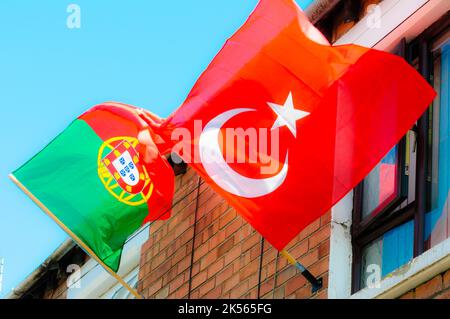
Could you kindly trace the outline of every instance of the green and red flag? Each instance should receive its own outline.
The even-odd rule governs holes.
[[[86,250],[114,272],[118,270],[123,246],[129,236],[148,221],[169,218],[174,188],[174,178],[173,171],[166,159],[158,154],[146,159],[145,152],[147,147],[141,140],[147,135],[151,137],[152,133],[147,124],[142,118],[142,114],[156,122],[162,121],[158,117],[146,111],[128,105],[116,103],[106,103],[94,107],[75,120],[58,136],[30,160],[14,172],[11,177],[25,192]]]

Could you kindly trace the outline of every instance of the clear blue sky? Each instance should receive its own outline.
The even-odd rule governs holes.
[[[97,0],[47,1],[1,0],[0,5],[0,106],[1,122],[0,201],[0,255],[5,261],[2,296],[6,295],[30,273],[66,239],[65,233],[8,180],[7,175],[35,154],[70,123],[73,119],[91,106],[101,102],[113,100],[136,105],[146,108],[164,117],[180,105],[198,77],[227,39],[245,20],[256,4],[257,0],[233,0],[117,1]],[[81,9],[81,29],[69,29],[66,25],[67,14],[66,9],[70,3],[77,3]],[[296,1],[304,8],[313,1]]]

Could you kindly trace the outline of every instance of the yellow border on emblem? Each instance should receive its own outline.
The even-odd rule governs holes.
[[[114,196],[118,200],[123,203],[127,205],[134,206],[139,206],[147,202],[153,192],[154,184],[152,183],[145,166],[142,166],[144,171],[145,181],[144,189],[151,183],[150,187],[147,193],[142,192],[138,194],[130,194],[121,188],[120,189],[116,189],[119,185],[115,180],[102,161],[102,156],[104,152],[105,148],[109,148],[112,152],[114,149],[112,142],[125,141],[131,144],[135,148],[139,143],[137,138],[128,136],[117,136],[109,139],[105,141],[99,149],[98,154],[98,158],[97,162],[98,168],[98,175],[103,184],[110,194]],[[132,201],[137,195],[141,195],[141,199],[136,201]]]

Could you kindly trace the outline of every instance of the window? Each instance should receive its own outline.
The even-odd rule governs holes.
[[[353,258],[353,276],[352,287],[353,293],[366,287],[376,274],[382,278],[433,246],[449,237],[450,229],[450,124],[449,81],[450,53],[449,26],[450,16],[447,12],[443,17],[417,38],[407,44],[404,39],[399,46],[398,53],[406,58],[434,87],[438,95],[433,103],[416,124],[355,189],[354,194],[352,236]]]
[[[446,42],[439,44],[439,49],[435,54],[433,69],[435,88],[440,98],[436,100],[433,106],[433,119],[432,117],[433,129],[432,136],[430,140],[431,147],[429,163],[431,173],[429,174],[430,186],[430,201],[429,206],[425,215],[425,228],[424,232],[425,248],[428,249],[449,237],[450,231],[450,194],[449,190],[450,182],[450,118],[449,96],[450,86],[449,80],[450,58],[450,41],[447,36]]]

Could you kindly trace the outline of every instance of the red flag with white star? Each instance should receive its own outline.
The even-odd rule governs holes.
[[[275,247],[280,250],[304,228],[327,211],[362,180],[390,149],[395,145],[426,109],[436,94],[419,74],[402,59],[390,54],[353,45],[331,46],[292,0],[262,0],[246,22],[227,42],[197,82],[184,103],[158,130],[161,135],[183,159],[187,162],[251,224]]]

